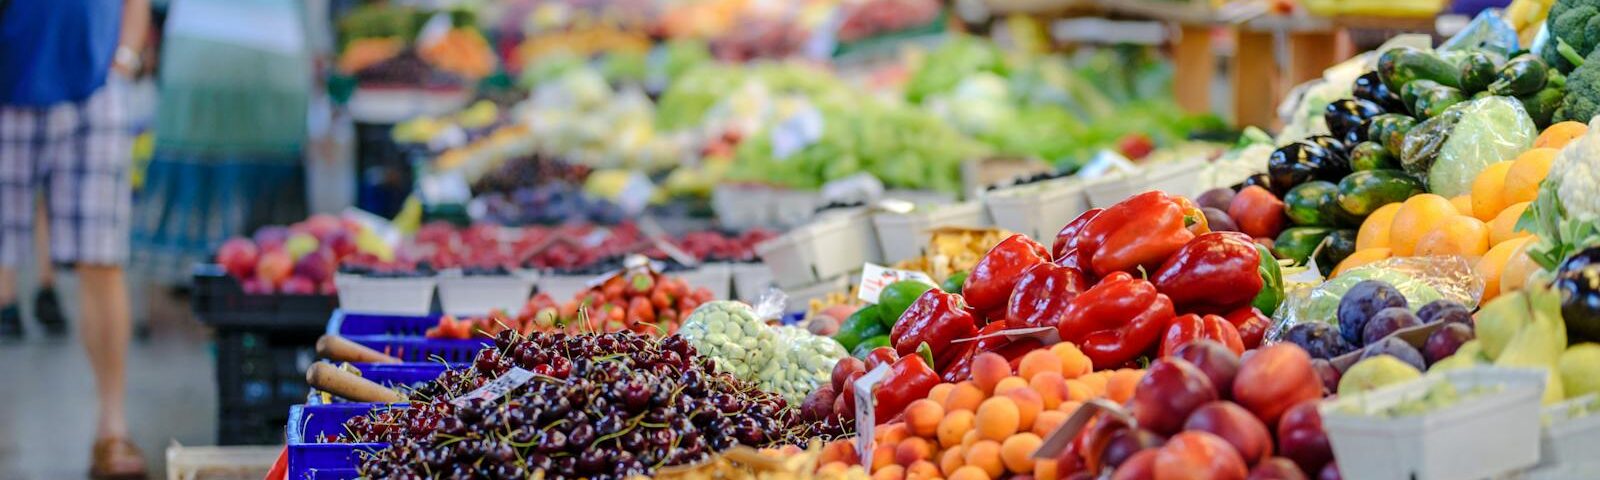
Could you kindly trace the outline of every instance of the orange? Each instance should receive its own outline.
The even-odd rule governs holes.
[[[984,352],[974,356],[971,365],[971,373],[973,382],[987,395],[992,395],[997,384],[1002,380],[1011,375],[1010,365],[1005,358],[995,352]]]
[[[1013,376],[1008,376],[997,383],[992,391],[993,395],[1002,395],[1014,389],[1021,388],[1027,388],[1028,382],[1021,377]]]
[[[1413,254],[1417,256],[1452,255],[1472,257],[1482,256],[1489,248],[1489,228],[1484,222],[1474,217],[1459,215],[1447,220],[1422,237],[1417,243]]]
[[[1110,374],[1106,386],[1106,396],[1115,403],[1121,404],[1131,399],[1136,386],[1145,373],[1141,370],[1131,369],[1121,369]]]
[[[1533,201],[1537,195],[1540,183],[1544,181],[1559,150],[1552,148],[1534,148],[1523,153],[1515,159],[1504,181],[1502,197],[1504,202],[1508,204]]]
[[[1047,437],[1057,429],[1069,416],[1069,414],[1058,410],[1051,409],[1040,412],[1034,421],[1031,432],[1041,437]]]
[[[946,476],[950,476],[954,475],[955,471],[964,465],[964,452],[961,447],[947,449],[941,454],[940,463],[940,469]]]
[[[1002,460],[1000,442],[993,440],[981,440],[966,449],[964,460],[965,465],[969,467],[979,467],[990,478],[999,478],[1004,472],[1004,465]]]
[[[1038,393],[1028,388],[1016,388],[1005,393],[1017,406],[1019,414],[1019,421],[1018,428],[1020,432],[1030,430],[1037,416],[1044,409],[1042,398]]]
[[[1060,342],[1049,349],[1062,360],[1062,374],[1065,379],[1075,379],[1092,371],[1092,361],[1076,346],[1069,342]]]
[[[1390,246],[1395,256],[1412,256],[1416,246],[1421,238],[1452,218],[1459,216],[1450,201],[1443,197],[1435,194],[1419,194],[1406,200],[1395,214],[1390,229]]]
[[[938,403],[928,399],[919,399],[909,404],[905,410],[906,423],[914,435],[927,438],[934,438],[938,427],[945,415],[944,408]]]
[[[1019,409],[1014,401],[1007,397],[997,396],[984,401],[978,409],[974,423],[974,427],[982,439],[997,441],[1003,440],[1018,431],[1021,422]]]
[[[1523,288],[1532,274],[1542,271],[1542,267],[1527,255],[1528,250],[1539,243],[1536,236],[1529,236],[1521,245],[1514,249],[1502,268],[1499,284],[1499,293],[1505,293],[1519,290]]]
[[[1531,202],[1526,201],[1513,204],[1508,206],[1488,224],[1490,229],[1490,241],[1491,246],[1500,244],[1511,239],[1531,235],[1528,231],[1515,231],[1515,226]]]
[[[875,468],[871,476],[872,480],[903,480],[905,477],[905,471],[903,467],[899,465],[890,465],[880,468]]]
[[[1549,126],[1538,136],[1533,144],[1534,148],[1548,148],[1561,149],[1573,140],[1584,135],[1588,128],[1585,123],[1574,121],[1564,121]]]
[[[1356,246],[1357,250],[1380,247],[1388,247],[1390,242],[1390,231],[1395,214],[1401,208],[1401,202],[1387,204],[1379,208],[1369,215],[1361,225],[1357,235]]]
[[[955,386],[948,395],[945,401],[944,405],[946,412],[951,412],[962,410],[971,412],[976,410],[978,406],[986,396],[981,388],[977,387],[972,381],[963,381]]]
[[[1036,375],[1046,372],[1053,372],[1060,374],[1063,368],[1063,363],[1060,357],[1049,350],[1039,349],[1030,352],[1023,356],[1018,367],[1020,377],[1031,382]]]
[[[1385,259],[1390,258],[1391,254],[1391,249],[1386,247],[1377,247],[1358,250],[1347,257],[1338,264],[1330,274],[1330,278],[1336,277],[1342,273],[1350,269]]]
[[[946,403],[949,393],[954,390],[955,384],[951,383],[941,383],[934,386],[929,392],[927,399],[932,400],[942,406]]]
[[[1500,283],[1501,275],[1513,253],[1517,252],[1532,237],[1520,237],[1496,245],[1474,264],[1474,274],[1485,281],[1485,286],[1480,303],[1485,303],[1492,299],[1500,294]]]
[[[1069,396],[1068,387],[1066,381],[1059,372],[1044,372],[1033,377],[1029,382],[1030,388],[1039,394],[1045,409],[1053,409]]]
[[[1032,473],[1035,463],[1032,456],[1042,442],[1041,436],[1024,432],[1007,438],[1001,445],[1001,458],[1006,468],[1013,473]]]
[[[992,478],[983,468],[971,465],[966,465],[959,468],[948,476],[946,480],[988,480]]]
[[[1467,194],[1463,194],[1451,198],[1450,201],[1457,211],[1459,213],[1463,215],[1473,215],[1472,206],[1473,204],[1471,195]]]
[[[1485,221],[1493,218],[1508,202],[1503,199],[1503,193],[1507,175],[1513,164],[1511,161],[1501,161],[1486,166],[1480,171],[1471,184],[1471,211],[1463,214],[1471,215]]]
[[[971,411],[965,410],[950,411],[941,421],[936,429],[936,434],[941,446],[949,448],[960,444],[964,435],[973,429],[975,415]]]

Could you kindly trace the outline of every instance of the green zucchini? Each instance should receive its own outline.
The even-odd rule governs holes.
[[[1325,205],[1332,204],[1337,205],[1338,191],[1337,185],[1327,181],[1318,180],[1304,183],[1296,186],[1284,195],[1283,199],[1287,216],[1294,224],[1303,226],[1332,225],[1333,219],[1325,215]]]
[[[1355,215],[1366,216],[1386,204],[1403,201],[1410,197],[1424,192],[1421,182],[1402,171],[1394,169],[1381,169],[1355,172],[1341,180],[1338,186],[1338,202],[1343,209]]]
[[[1413,105],[1413,112],[1421,119],[1433,118],[1450,107],[1462,102],[1468,98],[1458,89],[1446,86],[1439,86],[1423,92]]]
[[[1457,67],[1433,53],[1412,47],[1398,47],[1383,52],[1378,59],[1377,69],[1381,82],[1394,91],[1399,91],[1401,87],[1414,81],[1423,79],[1432,80],[1447,86],[1460,87]]]
[[[1509,96],[1517,96],[1530,95],[1538,92],[1545,87],[1548,79],[1547,75],[1549,68],[1544,62],[1534,55],[1525,55],[1513,59],[1506,63],[1499,71],[1497,80],[1489,85],[1488,90],[1496,95]]]
[[[1426,92],[1443,85],[1435,81],[1423,79],[1411,82],[1407,84],[1400,89],[1400,95],[1402,100],[1409,110]]]
[[[1561,88],[1548,87],[1531,96],[1526,96],[1518,98],[1537,128],[1542,131],[1546,127],[1550,125],[1556,109],[1560,107],[1564,99],[1565,93]]]
[[[1498,66],[1494,57],[1488,53],[1479,51],[1467,54],[1459,64],[1460,89],[1466,93],[1474,93],[1482,91],[1490,84],[1496,80]]]
[[[1275,255],[1280,258],[1293,260],[1295,265],[1304,265],[1320,242],[1335,229],[1334,228],[1315,226],[1291,227],[1283,231],[1273,242]]]
[[[1395,168],[1399,167],[1397,160],[1389,153],[1382,144],[1374,141],[1367,141],[1358,144],[1352,148],[1350,155],[1350,163],[1353,171],[1358,171]]]
[[[1356,229],[1340,229],[1327,234],[1323,242],[1319,242],[1321,246],[1320,250],[1313,249],[1319,273],[1325,277],[1331,274],[1332,269],[1355,251]]]
[[[1398,158],[1400,153],[1404,136],[1409,130],[1415,127],[1418,122],[1415,118],[1399,113],[1389,113],[1376,116],[1369,120],[1368,140],[1382,144],[1391,156]]]

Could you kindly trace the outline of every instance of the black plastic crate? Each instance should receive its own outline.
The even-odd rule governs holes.
[[[216,375],[219,407],[218,442],[223,445],[274,444],[283,442],[283,428],[289,406],[304,402],[309,387],[305,381],[305,372],[315,359],[314,344],[321,331],[298,332],[219,329],[216,336]]]
[[[225,272],[219,264],[198,264],[193,271],[194,291],[191,301],[194,313],[200,322],[219,328],[239,328],[301,331],[322,330],[338,305],[338,295],[297,295],[281,294],[259,295],[245,293],[240,282]]]

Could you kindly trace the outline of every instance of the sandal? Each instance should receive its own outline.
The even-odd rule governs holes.
[[[144,480],[148,478],[142,452],[139,448],[126,438],[103,438],[96,441],[93,447],[90,477],[97,480],[124,480],[137,479]]]
[[[44,287],[37,291],[34,300],[34,316],[44,328],[49,335],[56,336],[64,334],[67,330],[66,320],[56,292],[52,287]]]

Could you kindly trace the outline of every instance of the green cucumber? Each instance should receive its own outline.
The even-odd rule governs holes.
[[[1377,68],[1380,80],[1393,91],[1399,91],[1405,85],[1417,80],[1431,80],[1450,87],[1459,87],[1459,72],[1455,66],[1431,52],[1412,47],[1397,47],[1383,52],[1379,57]]]
[[[1417,125],[1418,119],[1399,113],[1388,113],[1376,116],[1370,119],[1368,135],[1368,140],[1382,144],[1391,156],[1399,158],[1405,134]]]
[[[1321,244],[1321,250],[1314,250],[1317,266],[1320,274],[1325,277],[1331,274],[1332,269],[1355,251],[1356,229],[1341,229],[1329,233]]]
[[[1560,107],[1564,99],[1565,93],[1561,88],[1548,87],[1531,96],[1526,96],[1518,98],[1537,128],[1541,131],[1550,125],[1556,109]]]
[[[1320,242],[1335,229],[1317,226],[1307,226],[1305,227],[1294,227],[1284,230],[1274,241],[1274,252],[1280,258],[1292,260],[1295,265],[1304,265]]]
[[[1499,71],[1497,80],[1489,85],[1488,90],[1496,95],[1509,96],[1517,96],[1530,95],[1538,92],[1545,87],[1548,79],[1547,75],[1549,67],[1537,57],[1532,55],[1523,55],[1509,61]]]
[[[1434,88],[1426,90],[1418,97],[1413,105],[1413,112],[1421,119],[1431,118],[1438,115],[1450,107],[1467,100],[1466,96],[1458,89],[1446,86],[1439,86]]]
[[[1399,167],[1398,161],[1389,153],[1382,144],[1374,141],[1367,141],[1358,144],[1352,148],[1350,155],[1350,163],[1353,171],[1358,171],[1384,169]]]
[[[1338,189],[1337,185],[1327,181],[1318,180],[1304,183],[1296,186],[1284,195],[1285,211],[1290,220],[1296,225],[1304,226],[1327,225],[1332,225],[1333,219],[1325,215],[1325,206],[1329,204],[1337,205]]]
[[[1408,83],[1400,89],[1400,93],[1402,101],[1409,109],[1427,92],[1438,87],[1444,86],[1437,82],[1425,79]]]
[[[1474,93],[1482,91],[1495,81],[1499,68],[1494,57],[1488,53],[1479,51],[1467,54],[1460,62],[1459,67],[1460,90],[1467,93]]]
[[[1410,197],[1424,192],[1422,183],[1404,172],[1396,169],[1379,169],[1354,172],[1341,180],[1338,186],[1338,203],[1345,210],[1356,215],[1365,216],[1390,203],[1403,201]]]

